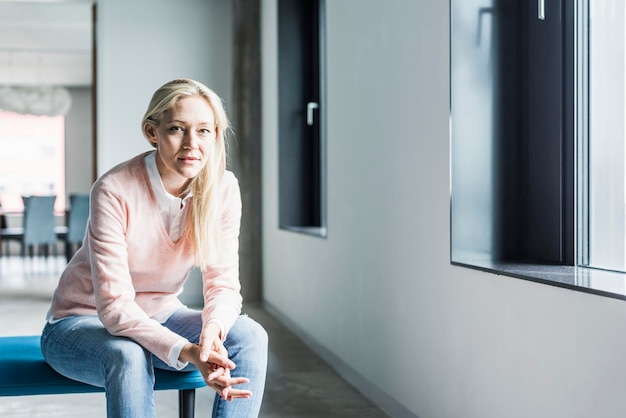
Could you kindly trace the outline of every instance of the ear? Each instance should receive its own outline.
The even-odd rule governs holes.
[[[143,127],[144,133],[148,139],[152,144],[152,145],[156,147],[158,140],[158,139],[155,126],[149,123],[145,123]]]

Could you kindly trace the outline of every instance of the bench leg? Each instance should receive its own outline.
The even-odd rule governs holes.
[[[189,389],[185,390],[179,390],[179,418],[194,418],[195,410],[195,389]]]

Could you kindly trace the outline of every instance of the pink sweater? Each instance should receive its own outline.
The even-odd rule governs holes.
[[[172,242],[162,222],[155,196],[152,191],[145,163],[145,155],[142,154],[114,168],[97,180],[92,188],[90,218],[84,243],[63,272],[53,298],[50,313],[56,320],[71,315],[98,315],[110,334],[129,337],[167,363],[171,348],[178,342],[185,339],[163,327],[161,323],[182,304],[177,297],[193,265],[193,257],[189,241],[182,238],[176,242]],[[222,222],[225,250],[221,262],[202,270],[204,305],[202,312],[204,322],[213,319],[219,320],[228,332],[240,313],[242,304],[238,268],[238,242],[241,213],[241,201],[238,183],[234,175],[227,171],[224,177],[222,192]]]

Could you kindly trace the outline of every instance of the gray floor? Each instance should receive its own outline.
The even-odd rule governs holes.
[[[364,417],[382,418],[387,416],[361,395],[332,370],[299,339],[259,305],[246,305],[244,311],[263,325],[270,335],[270,347],[268,376],[261,417],[266,418],[290,417],[295,418]],[[45,262],[41,260],[25,264],[18,258],[0,259],[0,335],[27,335],[39,333],[58,274],[63,267],[63,259]],[[62,395],[0,398],[0,417],[11,418],[61,417],[66,418],[105,418],[105,403],[103,394],[81,394],[77,395]],[[177,417],[177,393],[173,391],[156,392],[155,398],[158,418]],[[213,396],[209,390],[199,390],[196,397],[196,417],[209,417]]]

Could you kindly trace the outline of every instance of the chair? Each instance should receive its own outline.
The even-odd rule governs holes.
[[[89,194],[73,194],[69,195],[70,207],[67,217],[67,229],[65,233],[59,231],[57,227],[57,235],[60,239],[64,239],[66,257],[68,262],[77,250],[82,244],[84,238],[88,220],[90,207],[89,198]]]
[[[2,256],[3,250],[3,234],[7,229],[8,225],[7,224],[6,217],[3,211],[1,205],[0,208],[0,257]]]
[[[56,229],[56,220],[54,212],[54,206],[56,199],[56,195],[49,195],[47,196],[31,196],[24,200],[25,204],[23,227],[23,233],[21,254],[24,258],[28,249],[29,256],[33,256],[35,248],[39,249],[43,247],[46,258],[49,254],[49,249],[51,245],[55,256],[57,252],[56,245],[58,241]]]
[[[6,214],[3,214],[0,219],[0,251],[1,249],[0,256],[4,254],[8,256],[10,255],[10,246],[6,245],[11,241],[13,241],[21,243],[23,236],[23,227],[9,227],[6,218]]]
[[[25,258],[27,249],[31,258],[34,254],[34,248],[40,249],[43,247],[45,256],[49,256],[49,249],[51,245],[56,256],[57,233],[55,226],[56,221],[54,211],[55,195],[49,195],[47,196],[33,196],[23,197],[24,202],[23,223],[23,227],[16,227],[4,228],[0,230],[0,236],[3,241],[18,241],[21,245],[20,255]]]

